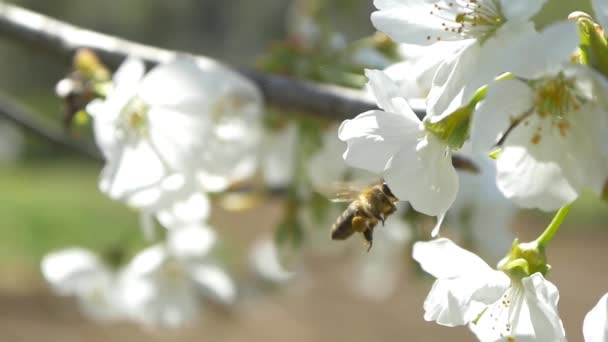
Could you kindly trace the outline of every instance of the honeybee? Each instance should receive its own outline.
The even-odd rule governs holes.
[[[361,233],[365,240],[367,245],[367,252],[371,249],[373,242],[373,232],[376,225],[380,222],[384,223],[387,217],[397,210],[395,204],[398,200],[386,184],[383,182],[369,187],[357,193],[352,193],[349,195],[342,194],[338,201],[350,198],[352,201],[336,221],[331,230],[331,236],[332,240],[342,240],[346,239],[356,232]]]

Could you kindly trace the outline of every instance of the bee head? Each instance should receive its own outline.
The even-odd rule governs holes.
[[[382,190],[385,194],[393,199],[398,200],[397,198],[392,192],[386,183],[387,182],[383,182],[382,185]]]

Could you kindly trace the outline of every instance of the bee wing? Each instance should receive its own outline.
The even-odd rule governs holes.
[[[370,187],[370,184],[374,185],[379,183],[379,181],[375,181],[370,183],[369,181],[350,181],[346,182],[337,182],[329,186],[320,193],[331,200],[331,201],[336,203],[346,202],[350,202],[358,198],[359,194],[364,190]]]

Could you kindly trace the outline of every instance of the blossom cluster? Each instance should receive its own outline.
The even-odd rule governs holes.
[[[446,326],[468,326],[481,341],[563,341],[567,338],[558,311],[559,291],[547,278],[550,267],[544,251],[573,203],[584,190],[605,198],[608,189],[608,44],[601,26],[608,27],[608,6],[595,0],[596,19],[580,13],[538,31],[532,20],[545,4],[545,0],[374,0],[377,10],[371,16],[373,25],[399,45],[400,62],[390,65],[389,59],[370,53],[355,56],[359,63],[385,68],[366,70],[367,92],[360,95],[374,98],[378,107],[335,126],[282,118],[273,122],[270,110],[265,110],[261,90],[240,74],[215,61],[179,54],[147,71],[144,61],[130,56],[110,78],[105,68],[86,81],[92,82],[97,96],[82,108],[92,117],[94,138],[105,160],[98,188],[111,199],[121,202],[140,213],[143,232],[151,245],[124,263],[114,264],[84,248],[72,248],[48,254],[41,263],[44,276],[57,293],[76,297],[85,313],[98,320],[131,320],[152,326],[178,326],[198,316],[202,299],[229,305],[237,300],[236,286],[211,255],[218,236],[209,223],[212,194],[226,192],[236,184],[258,176],[267,188],[287,193],[285,214],[274,239],[285,244],[301,242],[302,231],[313,226],[329,227],[340,212],[327,213],[328,199],[318,197],[333,183],[345,180],[382,181],[399,202],[385,226],[377,231],[380,245],[355,265],[359,278],[357,291],[378,300],[394,291],[402,253],[411,245],[415,262],[436,279],[424,304],[424,319]],[[274,283],[289,284],[303,272],[297,260],[286,267],[283,247],[267,238],[254,242],[249,261],[260,277]],[[556,212],[556,218],[537,240],[520,243],[508,229],[516,206]],[[607,300],[605,295],[586,317],[583,331],[586,341],[605,341],[608,335]],[[437,236],[445,218],[448,227],[461,226],[485,257],[501,259],[496,269],[449,239]],[[438,218],[430,241],[414,241],[412,225],[404,219],[411,210]],[[338,49],[338,39],[323,39],[308,19],[298,22],[308,38],[331,42],[330,50]],[[72,92],[72,81],[59,84],[58,93]],[[316,253],[327,253],[324,243],[315,243]],[[469,167],[458,166],[458,157],[468,161]],[[311,41],[301,43],[303,50],[316,45]],[[424,118],[411,108],[424,107]]]
[[[444,216],[460,206],[456,197],[462,185],[452,162],[453,153],[463,153],[479,164],[495,168],[494,185],[506,199],[521,207],[558,212],[556,219],[538,239],[527,244],[516,241],[495,270],[473,254],[442,238],[414,244],[413,255],[424,270],[437,278],[424,304],[425,319],[446,326],[468,325],[481,341],[507,341],[517,340],[564,341],[566,337],[557,309],[559,295],[556,286],[545,278],[549,269],[544,249],[559,226],[569,206],[585,189],[603,198],[608,190],[608,102],[607,44],[602,25],[608,25],[605,2],[593,1],[598,22],[583,12],[573,13],[570,18],[537,31],[532,19],[543,7],[545,1],[507,1],[499,0],[453,1],[376,0],[371,20],[375,27],[403,45],[408,60],[382,70],[367,70],[368,88],[379,107],[342,123],[337,136],[348,145],[343,158],[350,165],[380,174],[395,195],[421,213],[438,217],[438,224],[432,235],[437,236]],[[585,332],[587,340],[605,340],[605,322],[588,318],[585,322],[597,323],[594,333]],[[419,118],[412,109],[413,97],[425,105],[426,115]],[[505,221],[498,216],[495,222]]]

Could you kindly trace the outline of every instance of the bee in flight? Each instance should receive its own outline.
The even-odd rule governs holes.
[[[373,232],[376,225],[380,222],[384,223],[387,217],[396,211],[395,203],[398,201],[385,182],[368,187],[360,192],[339,194],[337,201],[351,200],[352,201],[336,221],[331,230],[331,236],[332,240],[345,240],[356,232],[362,233],[367,245],[367,252],[371,249],[373,241]]]

